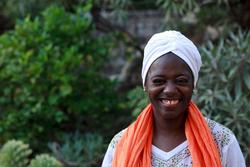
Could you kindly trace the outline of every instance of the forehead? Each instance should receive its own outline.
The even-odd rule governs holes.
[[[151,66],[148,73],[151,75],[169,74],[180,74],[191,75],[192,77],[192,72],[190,68],[189,67],[186,62],[173,53],[172,52],[168,52],[170,53],[165,54],[154,61]]]

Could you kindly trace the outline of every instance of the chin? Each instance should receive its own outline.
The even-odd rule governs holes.
[[[185,115],[185,112],[183,111],[171,111],[167,110],[167,112],[165,109],[164,111],[160,111],[163,118],[167,120],[171,119],[171,120],[180,118],[181,117]]]

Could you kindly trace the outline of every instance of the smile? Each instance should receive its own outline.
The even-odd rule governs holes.
[[[164,106],[168,107],[172,107],[178,104],[179,102],[179,100],[174,100],[162,99],[161,102]]]

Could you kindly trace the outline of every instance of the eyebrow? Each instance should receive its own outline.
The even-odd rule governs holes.
[[[183,74],[179,74],[174,77],[176,77],[187,76],[185,77],[192,78],[192,74],[186,73],[181,73]],[[164,75],[158,74],[157,74],[153,76],[150,74],[149,76],[152,78],[160,77],[164,77]]]

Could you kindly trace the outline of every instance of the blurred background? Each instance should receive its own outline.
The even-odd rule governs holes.
[[[203,63],[197,88],[192,99],[198,104],[204,115],[225,125],[233,131],[239,141],[248,165],[250,157],[250,34],[250,1],[242,0],[117,0],[1,0],[0,5],[0,126],[0,162],[2,167],[42,167],[46,166],[57,167],[63,166],[70,167],[96,167],[100,166],[107,147],[113,136],[132,122],[148,102],[142,89],[140,73],[144,47],[146,42],[154,33],[172,29],[180,31],[192,40],[198,47],[202,57]]]

